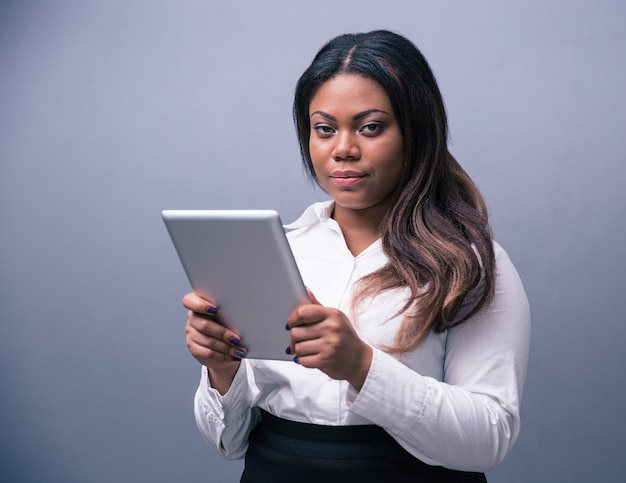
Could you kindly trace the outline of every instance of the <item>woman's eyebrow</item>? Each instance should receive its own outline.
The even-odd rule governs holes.
[[[356,114],[353,116],[353,120],[357,120],[366,116],[373,113],[382,113],[388,115],[390,114],[387,111],[380,109],[373,108]],[[316,114],[333,121],[338,121],[335,117],[323,111],[317,111],[311,112],[310,117],[312,117]]]
[[[310,115],[310,117],[312,117],[316,114],[333,121],[334,121],[338,120],[333,116],[325,112],[321,111],[317,110],[319,111],[312,112]]]
[[[359,113],[354,116],[353,119],[356,120],[366,116],[373,113],[382,113],[387,115],[389,114],[386,110],[379,109],[373,108],[375,109],[370,109]]]

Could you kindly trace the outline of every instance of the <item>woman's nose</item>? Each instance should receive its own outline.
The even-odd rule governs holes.
[[[357,134],[346,131],[337,134],[335,139],[336,141],[334,146],[332,156],[335,161],[351,160],[359,160],[361,155],[358,143]]]

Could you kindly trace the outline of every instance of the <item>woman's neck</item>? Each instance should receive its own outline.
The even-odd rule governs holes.
[[[353,256],[357,256],[375,242],[380,236],[380,227],[384,214],[386,210],[351,210],[335,205],[331,217],[337,222],[341,229],[346,243]]]

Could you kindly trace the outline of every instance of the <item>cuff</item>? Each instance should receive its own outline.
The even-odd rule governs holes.
[[[230,408],[231,408],[238,402],[245,399],[248,387],[247,380],[247,364],[242,360],[229,389],[226,394],[222,395],[215,389],[210,384],[207,367],[202,366],[201,379],[198,392],[201,400],[210,404],[217,413],[223,418]]]

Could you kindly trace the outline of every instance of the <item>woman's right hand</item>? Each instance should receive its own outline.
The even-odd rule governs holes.
[[[213,387],[217,388],[215,383],[220,386],[227,382],[228,388],[236,372],[241,359],[246,356],[247,350],[241,343],[240,336],[217,321],[217,308],[215,304],[202,298],[194,293],[189,293],[183,297],[183,305],[188,309],[186,329],[186,344],[193,357],[210,370],[210,376]]]

